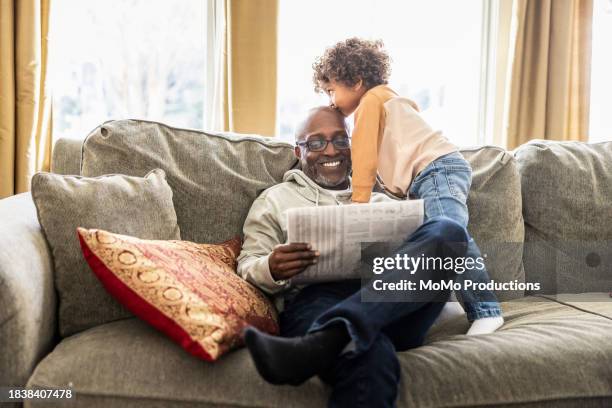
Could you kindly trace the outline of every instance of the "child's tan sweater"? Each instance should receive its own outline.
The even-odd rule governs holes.
[[[412,106],[409,99],[400,97],[386,85],[379,85],[367,91],[362,97],[354,116],[354,128],[352,136],[352,165],[353,169],[352,182],[353,192],[352,201],[366,203],[370,201],[370,196],[378,174],[386,190],[397,196],[405,197],[412,181],[421,170],[438,157],[459,150],[439,131],[435,131],[426,123]]]

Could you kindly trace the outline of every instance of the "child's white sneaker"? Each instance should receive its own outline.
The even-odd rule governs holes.
[[[467,335],[476,335],[492,333],[494,332],[503,325],[504,321],[503,317],[499,316],[494,317],[487,317],[475,320],[472,324],[467,333]]]

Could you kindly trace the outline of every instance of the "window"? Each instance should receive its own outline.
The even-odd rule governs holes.
[[[201,128],[203,124],[206,71],[206,3],[199,0],[168,1],[164,0],[109,0],[103,1],[55,0],[53,6],[50,39],[52,43],[50,61],[53,88],[54,132],[59,137],[82,138],[103,121],[122,118],[141,118],[165,122],[176,126]]]
[[[483,143],[478,139],[481,86],[483,8],[484,2],[477,1],[436,0],[424,1],[370,0],[314,0],[299,2],[288,0],[280,0],[279,24],[279,134],[283,139],[292,140],[294,127],[309,107],[328,103],[327,98],[313,92],[311,65],[326,47],[351,36],[383,40],[392,58],[392,70],[390,85],[400,94],[415,100],[420,107],[424,117],[431,125],[442,130],[455,143],[462,146]]]
[[[612,78],[610,74],[612,70],[612,54],[610,50],[612,39],[612,0],[595,0],[593,6],[592,60],[591,91],[590,118],[590,132],[589,140],[593,142],[608,140],[612,140],[612,120],[611,116],[612,108]]]

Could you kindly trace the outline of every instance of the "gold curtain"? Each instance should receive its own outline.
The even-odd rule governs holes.
[[[49,169],[51,154],[51,101],[47,83],[48,37],[50,0],[1,0],[0,5],[0,198],[29,190],[31,176],[37,171]]]
[[[506,136],[508,148],[512,149],[531,139],[574,140],[588,140],[591,60],[591,43],[593,0],[517,0],[515,12],[516,35],[510,87],[508,119]]]
[[[253,133],[265,135],[274,135],[276,126],[277,72],[277,34],[278,0],[225,0],[226,26],[225,51],[224,100],[224,130],[242,133]]]

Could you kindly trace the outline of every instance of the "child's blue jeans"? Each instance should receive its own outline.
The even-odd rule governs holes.
[[[424,200],[425,214],[425,220],[438,216],[445,216],[457,222],[467,229],[469,217],[468,210],[466,203],[472,180],[472,170],[470,165],[458,151],[440,157],[432,162],[420,172],[414,180],[409,190],[409,198],[419,198]],[[467,290],[463,289],[456,293],[463,304],[469,321],[486,317],[501,316],[502,312],[498,301],[494,293],[487,290],[479,291]],[[456,275],[455,280],[463,286],[466,280],[481,283],[486,283],[490,281],[486,268],[476,269],[466,269],[464,273]],[[482,255],[474,240],[470,237],[466,257],[476,259]]]

